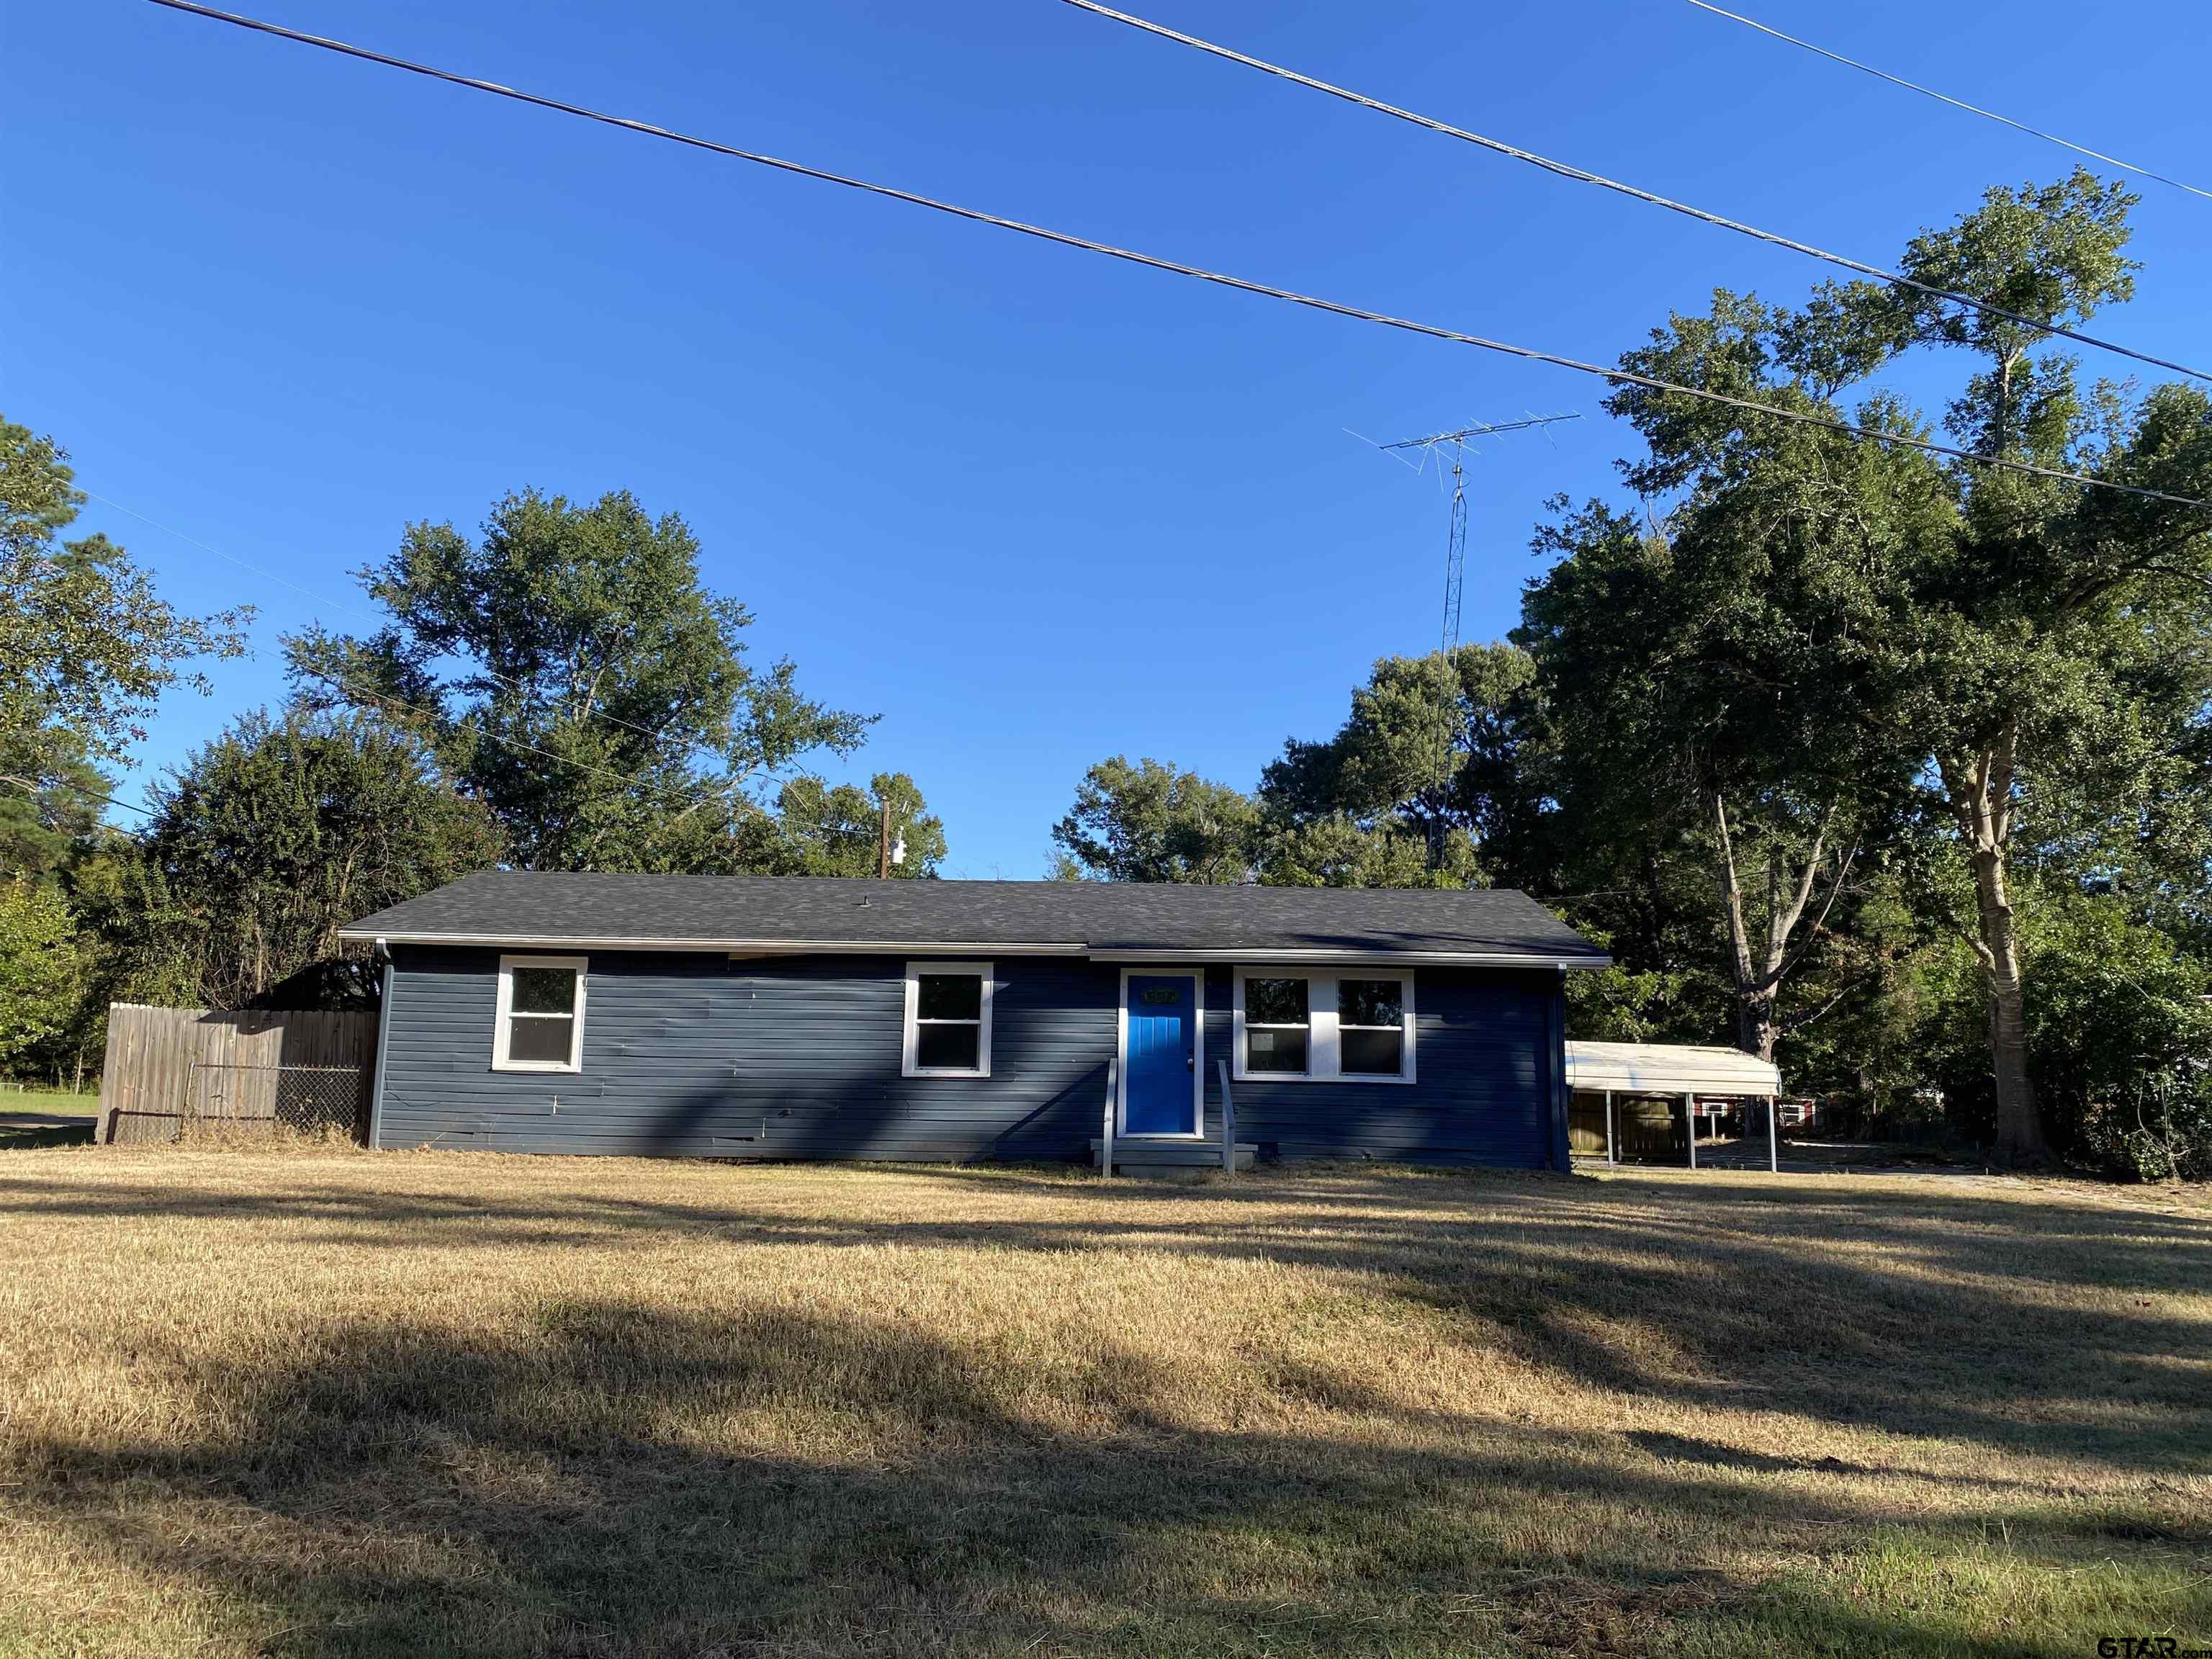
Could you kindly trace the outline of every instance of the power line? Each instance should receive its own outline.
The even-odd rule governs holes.
[[[1353,91],[1091,0],[1065,0],[1066,3],[1138,30],[1278,77],[1410,124],[1500,154],[1574,181],[1595,185],[1744,236],[1980,313],[2203,380],[2212,381],[2212,374],[1992,304],[1964,293],[1936,286],[1601,175]]]
[[[51,779],[45,783],[9,774],[0,774],[0,782],[17,786],[33,797],[48,787],[60,787],[152,819],[159,815],[154,811],[61,778]],[[471,735],[603,776],[629,787],[635,784],[635,778],[477,727],[471,727]],[[363,697],[429,719],[441,718],[435,712],[402,699],[349,683],[342,677],[318,671],[308,671],[313,678],[322,679],[348,697]]]
[[[494,732],[460,721],[472,737],[484,738],[510,749],[533,755],[616,781],[626,790],[635,788],[638,778]],[[433,720],[445,718],[442,713],[360,685],[349,684],[343,678],[310,669],[307,673],[329,684],[347,697],[367,697],[387,707],[404,709]],[[678,812],[663,816],[647,835],[648,842],[708,799],[731,787],[733,781],[703,786],[696,799]]]
[[[64,779],[54,778],[44,782],[9,774],[0,774],[0,782],[15,786],[34,799],[52,787],[66,789],[82,796],[139,814],[150,819],[157,816],[154,811]]]
[[[1968,450],[1555,354],[1372,310],[1187,264],[986,212],[914,192],[722,143],[196,3],[194,0],[149,0],[149,3],[514,100],[1063,246],[1345,318],[1571,370],[1869,441],[1947,456],[1966,465],[2022,473],[2191,507],[2212,509],[2208,501],[2017,460],[1978,455]]]
[[[483,738],[512,749],[534,755],[611,780],[628,788],[634,786],[637,779],[596,764],[557,753],[463,722],[456,722],[474,738]],[[442,713],[348,681],[346,678],[313,669],[304,671],[312,678],[323,680],[347,697],[366,697],[391,708],[398,708],[433,721],[445,718]]]
[[[80,493],[88,497],[248,572],[342,612],[384,628],[389,620],[303,586],[163,523],[105,495],[79,485]],[[661,734],[596,708],[586,709],[584,718],[604,720],[658,742]],[[532,695],[532,687],[479,665],[473,671],[483,678],[526,696]]]
[[[100,493],[78,486],[82,494],[248,571],[312,599],[381,625],[385,620],[312,590],[153,519]],[[328,684],[344,696],[369,699],[435,722],[447,718],[443,712],[369,689],[327,671],[307,669],[301,672]],[[593,763],[540,748],[477,726],[468,726],[471,735],[605,777],[629,787],[635,778]],[[659,734],[601,710],[587,710],[585,718],[604,719],[658,741]],[[520,683],[487,669],[477,670],[484,677],[517,690],[528,690]],[[146,811],[114,800],[127,810]],[[23,782],[0,774],[0,781]],[[57,780],[63,787],[88,791]]]
[[[14,775],[0,773],[0,782],[13,784],[34,795],[47,787],[59,787],[152,818],[158,816],[154,811],[58,777],[43,783]],[[629,787],[636,780],[591,763],[562,755],[477,727],[470,729],[471,735],[604,776]],[[344,678],[319,671],[308,671],[313,678],[321,679],[348,697],[362,697],[431,720],[441,718],[434,710],[348,682]]]
[[[2212,192],[2166,174],[2073,142],[2022,122],[1930,88],[1768,26],[1755,20],[1701,0],[1687,0],[1695,7],[1897,86],[2101,161],[2210,200]]]

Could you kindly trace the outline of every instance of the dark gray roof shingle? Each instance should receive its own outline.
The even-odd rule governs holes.
[[[472,876],[350,924],[345,938],[514,944],[821,947],[828,945],[1016,947],[1056,945],[1103,954],[1162,952],[1346,953],[1528,957],[1580,965],[1602,965],[1604,954],[1523,894],[1510,890],[1421,890],[1074,883],[900,880],[495,872]]]

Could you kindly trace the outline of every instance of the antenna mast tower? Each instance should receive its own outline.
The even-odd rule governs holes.
[[[1417,471],[1432,457],[1441,471],[1447,450],[1450,458],[1451,497],[1441,637],[1442,649],[1448,654],[1459,644],[1467,529],[1465,457],[1469,439],[1540,427],[1581,418],[1577,412],[1559,415],[1532,416],[1516,421],[1478,423],[1447,432],[1377,446],[1387,453],[1422,451],[1425,461],[1416,465]]]

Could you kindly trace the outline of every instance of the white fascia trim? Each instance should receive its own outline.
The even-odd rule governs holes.
[[[388,944],[522,950],[593,950],[725,952],[763,955],[908,955],[918,953],[1078,957],[1101,963],[1174,966],[1194,962],[1242,963],[1265,962],[1389,965],[1394,963],[1504,967],[1565,971],[1606,969],[1614,964],[1609,954],[1564,958],[1523,952],[1486,952],[1219,949],[1161,951],[1097,949],[1081,941],[1020,943],[947,940],[863,941],[564,935],[530,936],[428,933],[375,933],[343,927],[337,937],[349,941],[381,940]]]
[[[1322,963],[1388,968],[1395,964],[1417,964],[1510,967],[1563,971],[1601,969],[1614,965],[1609,955],[1564,958],[1522,953],[1478,953],[1474,952],[1241,950],[1182,950],[1171,953],[1131,951],[1087,951],[1093,961],[1138,963],[1173,963],[1199,961],[1259,966],[1272,963]]]
[[[338,938],[347,940],[381,939],[391,944],[495,948],[520,951],[554,950],[584,951],[592,950],[734,952],[784,955],[842,954],[903,955],[923,952],[1014,955],[1086,956],[1090,948],[1083,942],[1017,944],[947,940],[858,941],[623,936],[476,934],[432,933],[368,933],[341,928]]]

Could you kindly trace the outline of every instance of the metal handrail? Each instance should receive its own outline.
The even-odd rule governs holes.
[[[1109,1059],[1107,1073],[1102,1128],[1100,1175],[1102,1179],[1110,1179],[1113,1174],[1115,1125],[1118,1078],[1118,1059]]]
[[[1216,1063],[1221,1093],[1222,1149],[1223,1168],[1225,1173],[1233,1176],[1235,1170],[1236,1133],[1236,1117],[1229,1065],[1225,1060],[1217,1059]]]

